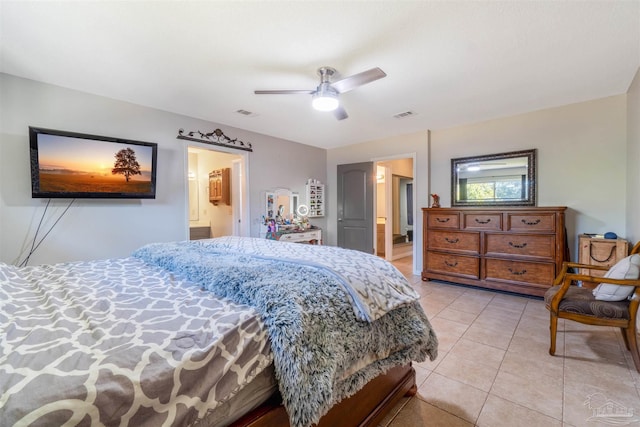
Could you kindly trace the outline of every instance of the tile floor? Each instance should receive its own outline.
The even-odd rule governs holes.
[[[439,338],[439,355],[434,362],[413,363],[417,373],[418,392],[416,396],[403,399],[383,421],[380,426],[399,427],[422,426],[481,426],[500,427],[571,426],[575,427],[623,425],[640,426],[640,379],[618,329],[590,326],[559,319],[556,357],[549,356],[549,316],[542,300],[431,281],[425,282],[411,274],[410,257],[393,263],[405,274],[421,296],[421,302]],[[617,409],[618,416],[595,411],[605,405],[611,409]]]

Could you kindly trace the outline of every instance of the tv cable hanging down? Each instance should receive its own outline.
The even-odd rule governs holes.
[[[72,199],[62,213],[58,217],[49,229],[39,241],[37,238],[44,219],[49,206],[51,202],[51,199],[48,199],[46,206],[38,224],[38,226],[32,240],[31,248],[26,256],[23,261],[18,264],[17,263],[18,267],[23,267],[27,265],[29,260],[32,255],[38,248],[46,238],[75,201],[77,199]],[[22,253],[17,257],[18,260]]]

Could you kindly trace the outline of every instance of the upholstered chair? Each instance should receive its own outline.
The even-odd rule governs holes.
[[[636,323],[638,308],[640,304],[640,280],[638,276],[638,265],[640,265],[640,241],[633,248],[629,257],[625,258],[610,268],[568,262],[564,262],[561,272],[556,278],[554,284],[546,293],[544,298],[546,307],[550,313],[550,355],[555,354],[558,317],[591,325],[620,327],[626,347],[631,353],[636,368],[640,373],[640,355],[638,350],[637,341]],[[602,270],[607,271],[604,278],[572,273],[581,268],[587,268],[591,270]],[[580,283],[597,285],[595,289],[585,286],[576,286]]]

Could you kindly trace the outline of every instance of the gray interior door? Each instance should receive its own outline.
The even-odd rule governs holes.
[[[369,253],[374,253],[373,237],[374,217],[374,162],[369,162],[352,164],[338,165],[337,170],[337,202],[338,224],[337,236],[338,246],[345,248],[358,250]]]

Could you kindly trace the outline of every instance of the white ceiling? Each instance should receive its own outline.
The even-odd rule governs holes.
[[[329,148],[425,130],[446,128],[545,108],[625,93],[640,65],[640,1],[378,1],[104,1],[82,2],[0,0],[0,71],[6,73],[207,120],[320,147]],[[332,114],[312,111],[310,95],[254,95],[254,89],[315,89],[318,83],[317,67],[334,66],[343,77],[377,66],[386,71],[387,77],[343,94],[340,99],[350,118],[338,122]],[[396,120],[393,114],[411,111],[415,115]],[[241,109],[255,113],[248,117],[235,112]]]

